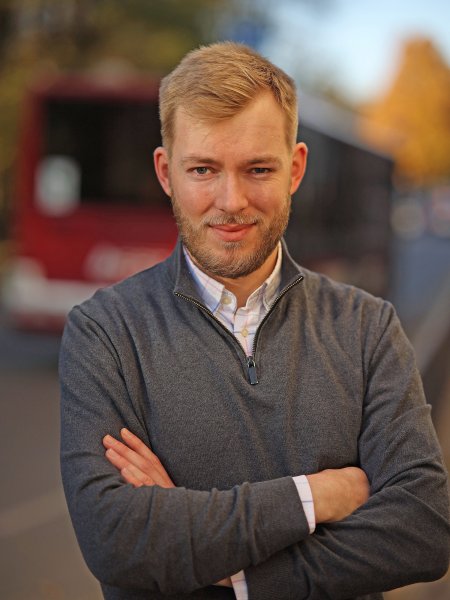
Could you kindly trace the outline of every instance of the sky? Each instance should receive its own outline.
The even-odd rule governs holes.
[[[377,97],[388,87],[396,71],[403,40],[414,35],[426,36],[432,39],[450,66],[450,0],[330,0],[319,2],[324,8],[314,8],[314,1],[281,0],[267,3],[274,26],[274,33],[266,42],[261,49],[270,59],[296,77],[301,86],[303,80],[323,79],[339,89],[354,103],[363,102]]]

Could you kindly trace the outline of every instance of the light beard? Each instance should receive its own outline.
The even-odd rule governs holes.
[[[198,225],[194,225],[184,214],[174,194],[171,199],[173,211],[181,239],[190,254],[201,269],[208,274],[219,277],[234,279],[247,276],[261,267],[275,249],[286,229],[289,218],[291,206],[291,197],[288,195],[284,206],[270,223],[266,224],[262,218],[231,214],[216,215],[204,218]],[[250,250],[245,250],[246,240],[232,241],[218,241],[222,251],[216,252],[208,245],[206,237],[208,227],[221,225],[253,225],[259,228],[259,239],[255,247]]]

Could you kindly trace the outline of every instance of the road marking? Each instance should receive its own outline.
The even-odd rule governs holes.
[[[0,513],[0,538],[6,538],[16,536],[36,527],[45,525],[67,514],[67,508],[63,492],[61,488],[56,488],[44,494],[3,510]]]

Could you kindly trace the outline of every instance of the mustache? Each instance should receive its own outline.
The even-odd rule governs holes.
[[[241,215],[226,214],[224,215],[211,216],[202,220],[202,225],[209,226],[237,225],[254,225],[259,223],[261,221],[256,217],[247,216]]]

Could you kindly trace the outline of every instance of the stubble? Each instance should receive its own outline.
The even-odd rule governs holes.
[[[193,224],[190,219],[186,217],[174,193],[171,198],[173,211],[180,235],[185,246],[200,268],[212,276],[234,279],[246,276],[260,268],[271,254],[284,234],[288,223],[291,205],[291,196],[287,195],[285,204],[272,221],[268,223],[260,216],[253,217],[234,214],[224,214],[206,217],[197,225]],[[259,231],[259,237],[257,243],[251,248],[247,248],[247,240],[233,241],[218,241],[219,248],[215,249],[208,244],[207,235],[209,227],[220,225],[255,225]]]

